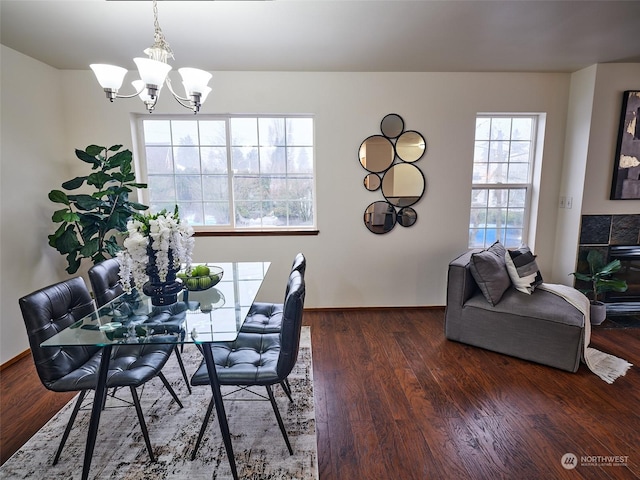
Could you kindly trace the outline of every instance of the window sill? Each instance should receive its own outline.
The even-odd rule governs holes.
[[[319,230],[237,230],[233,231],[211,230],[198,230],[194,232],[194,237],[212,237],[231,236],[229,237],[238,236],[307,236],[309,235],[314,236],[319,234]]]

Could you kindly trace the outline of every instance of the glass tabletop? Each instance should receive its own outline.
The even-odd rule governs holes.
[[[149,297],[135,290],[130,294],[123,294],[43,342],[40,346],[100,346],[122,344],[158,343],[199,343],[233,341],[245,320],[269,268],[270,262],[210,263],[224,269],[222,280],[211,288],[200,291],[183,290],[177,303],[166,306],[153,306]]]

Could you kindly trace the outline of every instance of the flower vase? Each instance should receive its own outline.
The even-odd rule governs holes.
[[[170,266],[165,281],[160,280],[157,264],[156,266],[155,253],[150,244],[147,249],[149,261],[146,268],[146,272],[150,280],[143,285],[143,290],[144,294],[151,298],[152,305],[157,306],[164,306],[173,304],[178,301],[178,294],[183,290],[183,283],[175,278],[178,270],[173,267],[173,257],[171,249],[168,253],[169,263]]]

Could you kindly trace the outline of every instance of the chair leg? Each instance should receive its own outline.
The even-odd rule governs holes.
[[[287,379],[283,380],[285,381],[280,382],[280,384],[285,393],[289,399],[292,404],[293,402],[293,401],[291,393],[291,389],[289,383]]]
[[[58,449],[53,461],[53,465],[57,464],[62,451],[71,430],[82,403],[82,402],[86,395],[86,390],[80,391],[80,393],[77,401],[75,405],[68,423],[66,427],[63,435]]]
[[[210,402],[202,425],[199,434],[194,450],[192,454],[191,460],[194,460],[198,449],[205,431],[210,419],[213,410],[214,404],[214,399],[212,398]]]
[[[145,442],[146,446],[152,462],[156,461],[153,453],[145,421],[143,415],[139,399],[135,387],[131,386],[130,388],[134,404]]]
[[[183,408],[183,405],[180,400],[162,372],[158,372],[158,376],[161,380],[173,398],[180,407],[181,408]]]
[[[293,455],[293,451],[290,443],[288,437],[285,427],[278,409],[272,389],[270,385],[267,385],[266,387],[270,401],[274,411],[279,426],[290,454]]]
[[[177,343],[174,348],[174,349],[179,366],[183,377],[187,386],[187,388],[190,395],[192,392],[191,388],[186,372],[181,355]]]

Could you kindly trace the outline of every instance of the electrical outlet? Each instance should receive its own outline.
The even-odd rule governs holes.
[[[566,207],[566,197],[564,196],[560,196],[559,199],[559,208],[563,209],[564,208]]]
[[[567,209],[571,209],[572,207],[572,198],[573,197],[570,196],[566,197],[566,207]]]

